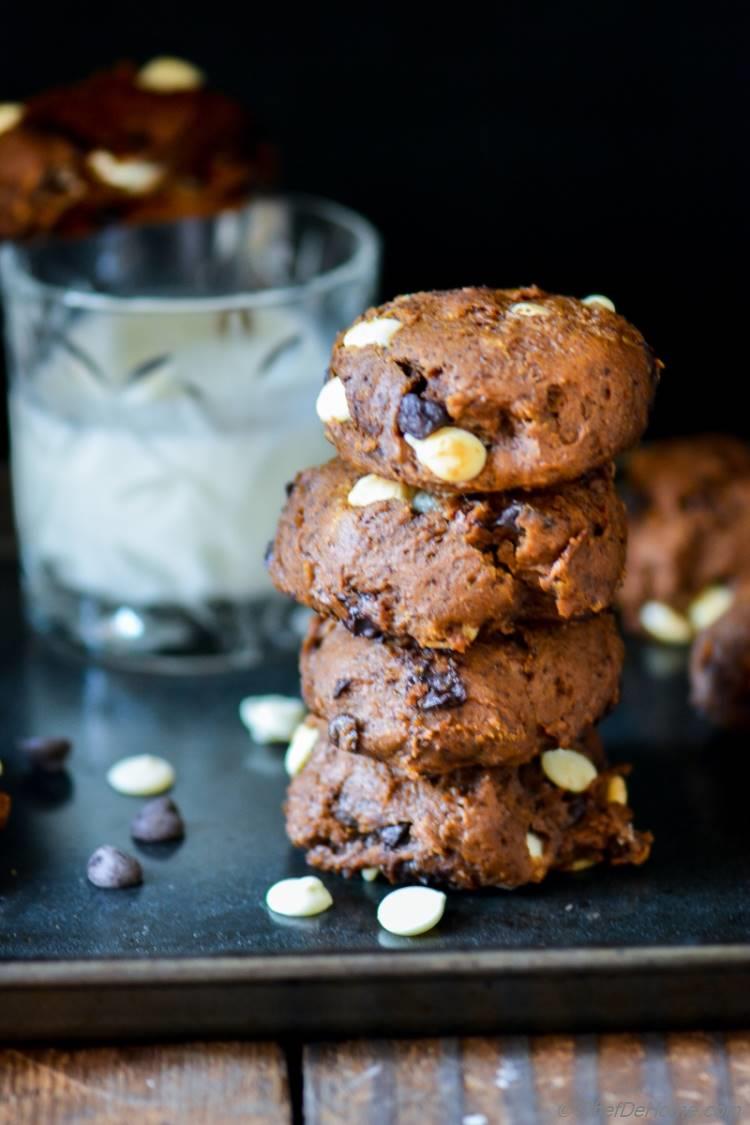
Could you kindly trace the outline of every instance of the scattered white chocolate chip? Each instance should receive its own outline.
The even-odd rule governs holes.
[[[141,754],[122,759],[111,767],[107,774],[108,783],[118,792],[125,795],[140,796],[154,796],[164,793],[175,784],[175,771],[171,764],[162,758],[149,754]]]
[[[600,306],[614,313],[616,310],[615,304],[606,296],[599,294],[592,294],[580,300],[582,304],[589,305]]]
[[[628,795],[626,783],[621,776],[615,776],[609,782],[607,790],[607,800],[612,803],[627,805],[628,801]]]
[[[639,619],[642,627],[647,633],[662,643],[680,645],[689,643],[692,638],[693,630],[690,621],[683,615],[665,603],[654,600],[643,603],[639,613]]]
[[[487,451],[479,439],[468,431],[454,427],[442,427],[424,439],[417,439],[408,434],[404,435],[406,442],[414,449],[417,460],[439,479],[453,483],[467,482],[478,476],[484,467],[487,457]]]
[[[358,480],[349,492],[347,499],[350,506],[359,507],[364,507],[379,501],[397,500],[404,502],[410,502],[413,491],[410,487],[399,482],[386,479],[375,474],[368,474]]]
[[[475,626],[466,624],[462,625],[461,630],[463,637],[471,643],[475,640],[479,632],[479,628]]]
[[[284,759],[284,764],[287,774],[291,777],[296,777],[307,765],[319,736],[319,731],[314,727],[304,722],[297,726],[293,734]]]
[[[398,319],[385,317],[357,323],[346,332],[343,339],[343,346],[347,348],[359,348],[371,345],[386,347],[402,326]]]
[[[730,607],[733,600],[733,593],[728,587],[720,585],[706,587],[690,604],[687,611],[687,615],[694,630],[699,631],[713,625]]]
[[[577,872],[586,870],[596,865],[597,860],[590,858],[581,858],[572,862],[566,869],[568,872]]]
[[[578,751],[562,748],[543,752],[541,760],[543,772],[552,783],[562,789],[577,793],[583,792],[597,776],[597,770],[591,761]]]
[[[532,859],[542,859],[544,851],[543,843],[540,837],[533,832],[529,831],[526,836],[526,843],[528,851]]]
[[[366,867],[361,870],[361,876],[364,881],[369,882],[373,882],[377,880],[381,872],[380,867]]]
[[[445,910],[446,897],[444,893],[430,888],[419,886],[410,886],[400,888],[386,895],[378,906],[377,919],[382,928],[395,935],[411,937],[422,934],[433,928],[441,919]]]
[[[24,116],[24,106],[18,103],[0,103],[0,134],[9,131],[17,126]]]
[[[273,884],[266,893],[266,904],[271,911],[278,914],[291,917],[307,917],[319,914],[330,908],[333,903],[332,896],[320,879],[314,876],[306,876],[299,878],[289,878]]]
[[[105,150],[94,150],[87,156],[87,164],[97,178],[108,185],[131,194],[143,194],[155,188],[164,175],[164,168],[157,163],[136,158],[124,157],[120,158]]]
[[[240,718],[255,742],[263,744],[277,742],[288,742],[303,719],[306,711],[304,704],[297,698],[271,694],[263,696],[249,696],[242,700],[239,707]]]
[[[513,315],[525,317],[548,316],[551,310],[547,307],[541,304],[534,302],[518,302],[511,305],[508,311]]]
[[[412,507],[421,514],[424,514],[433,511],[440,511],[442,506],[440,498],[431,493],[423,490],[418,490],[414,495],[412,499]]]
[[[332,422],[345,422],[351,419],[344,385],[340,378],[334,377],[326,382],[318,395],[316,403],[316,411],[321,421],[325,423]]]
[[[183,92],[199,88],[205,83],[205,74],[189,61],[174,57],[164,56],[152,59],[140,69],[136,77],[136,83],[140,88],[159,93],[168,93]]]

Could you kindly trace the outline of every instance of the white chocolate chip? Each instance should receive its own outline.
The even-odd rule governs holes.
[[[349,505],[355,507],[364,507],[379,501],[397,500],[404,502],[410,502],[413,490],[400,482],[392,481],[374,474],[368,474],[357,481],[350,491],[347,498]]]
[[[541,760],[543,772],[550,781],[561,789],[577,793],[585,791],[597,775],[597,770],[591,761],[578,751],[561,748],[543,752]]]
[[[120,158],[105,150],[95,150],[88,155],[87,164],[98,179],[108,185],[131,194],[144,194],[155,188],[164,176],[163,166],[150,161],[126,157]]]
[[[544,852],[543,842],[540,837],[534,833],[529,831],[526,836],[526,843],[528,851],[532,859],[542,859]]]
[[[417,439],[408,434],[404,435],[406,442],[414,449],[417,460],[439,479],[453,483],[467,482],[478,476],[484,467],[487,457],[487,451],[479,439],[468,431],[454,427],[442,427],[424,439]]]
[[[627,805],[628,801],[628,795],[626,783],[622,777],[618,775],[612,778],[609,782],[607,790],[607,800],[612,803]]]
[[[690,621],[682,614],[663,602],[654,600],[644,603],[639,612],[639,618],[641,625],[646,632],[660,642],[667,644],[683,645],[689,643],[692,638],[693,630]]]
[[[687,611],[687,615],[694,630],[699,631],[713,625],[730,607],[733,601],[733,593],[728,587],[720,585],[706,587],[690,604]]]
[[[284,763],[287,774],[291,777],[295,777],[302,771],[309,761],[319,736],[319,730],[303,721],[294,731],[284,759]]]
[[[266,904],[270,910],[277,914],[292,917],[307,917],[319,914],[330,908],[333,903],[332,896],[320,879],[314,876],[306,876],[299,878],[289,878],[273,884],[266,893]]]
[[[249,696],[242,700],[239,707],[240,719],[248,730],[253,740],[261,744],[280,742],[288,742],[303,719],[306,711],[304,704],[297,698],[271,694],[264,696]]]
[[[23,105],[16,103],[0,103],[0,135],[16,127],[22,119],[25,111]]]
[[[581,858],[572,862],[566,869],[568,872],[577,872],[586,870],[596,865],[598,861],[592,858]]]
[[[380,867],[366,867],[361,870],[361,876],[363,880],[369,883],[377,880],[381,872]]]
[[[359,348],[372,345],[387,347],[393,337],[403,325],[398,319],[385,317],[357,323],[346,332],[343,339],[343,346],[347,348]]]
[[[541,304],[533,302],[518,302],[510,306],[508,311],[512,314],[518,316],[525,317],[546,316],[550,315],[551,310],[547,307]]]
[[[444,893],[427,887],[417,886],[410,886],[401,888],[386,895],[379,904],[377,915],[378,922],[384,929],[393,934],[410,937],[422,934],[433,928],[441,919],[445,910],[446,897]]]
[[[419,490],[414,495],[412,499],[412,507],[421,514],[423,514],[434,511],[440,511],[442,507],[440,498],[424,490]]]
[[[464,624],[461,628],[462,636],[471,643],[475,640],[479,632],[479,628],[475,626]]]
[[[590,306],[600,306],[614,313],[616,310],[615,304],[606,296],[599,294],[591,294],[581,300],[581,303]]]
[[[141,68],[136,77],[136,83],[140,88],[159,93],[172,93],[193,90],[201,87],[205,81],[205,75],[201,70],[188,61],[174,57],[163,56],[152,59]]]
[[[141,754],[122,759],[110,768],[107,774],[108,783],[118,792],[125,795],[140,796],[153,796],[161,794],[173,787],[175,780],[175,771],[171,764],[160,757],[148,754]]]
[[[344,385],[340,378],[334,377],[326,382],[318,395],[316,403],[316,411],[321,421],[325,423],[332,422],[345,422],[351,419]]]

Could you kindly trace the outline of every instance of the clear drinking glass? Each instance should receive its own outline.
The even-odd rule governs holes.
[[[13,493],[28,617],[37,630],[62,638],[88,653],[130,664],[194,670],[197,664],[239,665],[258,657],[261,620],[268,620],[271,591],[262,559],[289,481],[297,469],[331,456],[313,408],[334,335],[373,299],[377,278],[380,244],[372,227],[359,216],[330,202],[295,197],[258,200],[241,211],[155,227],[111,229],[86,240],[3,247],[0,259],[9,361]]]

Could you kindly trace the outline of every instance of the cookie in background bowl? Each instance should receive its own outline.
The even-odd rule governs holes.
[[[204,73],[187,61],[163,56],[140,67],[128,61],[79,81],[30,96],[24,103],[0,105],[0,239],[24,240],[42,234],[82,235],[113,223],[164,222],[186,217],[209,215],[241,204],[257,191],[273,185],[276,161],[252,114],[237,102],[208,86]]]

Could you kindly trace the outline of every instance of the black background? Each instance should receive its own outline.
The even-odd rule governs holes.
[[[603,291],[639,326],[667,364],[651,433],[660,434],[716,428],[750,434],[745,388],[750,376],[745,346],[750,299],[745,280],[747,181],[749,47],[742,5],[622,4],[599,0],[598,4],[407,5],[372,8],[331,5],[300,13],[290,4],[255,8],[220,5],[125,8],[5,9],[0,46],[0,100],[18,99],[41,86],[72,79],[115,59],[169,53],[193,59],[221,86],[254,106],[283,151],[285,186],[330,196],[367,214],[386,236],[384,293],[475,283],[510,285],[531,282],[576,295]]]

